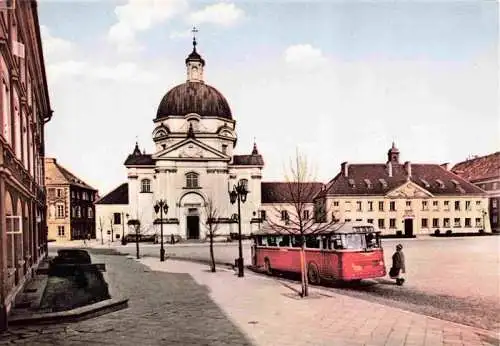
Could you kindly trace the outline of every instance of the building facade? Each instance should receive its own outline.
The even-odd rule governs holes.
[[[47,217],[48,231],[48,239],[51,241],[66,241],[92,238],[96,238],[95,208],[94,203],[98,191],[87,184],[57,162],[55,158],[45,158],[45,182],[47,193],[47,201],[48,213]]]
[[[493,232],[500,232],[500,217],[499,213],[500,205],[500,152],[495,152],[495,153],[487,155],[481,157],[477,156],[455,165],[452,169],[454,173],[469,181],[487,192],[489,200],[489,215],[491,227]]]
[[[129,221],[140,222],[140,232],[144,234],[160,233],[160,223],[163,223],[164,236],[177,235],[185,239],[196,239],[205,238],[207,230],[205,223],[207,219],[206,205],[211,202],[217,210],[217,221],[220,234],[237,233],[237,205],[230,203],[228,189],[239,183],[245,184],[249,192],[246,201],[241,206],[241,216],[244,233],[251,233],[251,221],[260,206],[261,173],[264,162],[255,145],[248,155],[234,155],[237,139],[235,121],[228,103],[224,96],[215,88],[205,83],[204,78],[205,61],[196,50],[196,40],[193,38],[193,49],[185,61],[187,72],[187,81],[173,88],[165,94],[158,107],[152,135],[156,150],[151,155],[141,151],[137,143],[132,153],[127,157],[125,164],[128,174],[128,207]],[[155,212],[153,207],[158,200],[165,200],[169,207],[168,212],[162,219]],[[107,219],[106,215],[97,215],[101,218]]]
[[[47,253],[46,208],[46,197],[44,185],[44,126],[52,116],[47,86],[36,1],[2,2],[0,9],[0,61],[1,81],[0,104],[1,123],[0,140],[0,330],[6,327],[7,315],[17,293],[22,287],[25,281],[31,277],[32,271]]]
[[[128,213],[129,210],[128,205],[128,183],[123,183],[115,189],[97,201],[96,201],[95,206],[97,218],[96,219],[96,239],[103,243],[118,241],[129,232],[127,222],[130,216]]]
[[[318,197],[325,200],[326,208],[330,213],[328,217],[341,221],[363,221],[373,223],[385,234],[399,234],[409,236],[422,234],[478,232],[491,232],[488,215],[488,199],[484,191],[449,170],[446,165],[430,164],[399,163],[399,151],[394,145],[389,149],[387,162],[379,164],[356,164],[342,163],[340,172],[325,187]]]

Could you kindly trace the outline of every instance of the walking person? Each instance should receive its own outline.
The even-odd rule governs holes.
[[[396,284],[402,286],[405,280],[402,275],[400,275],[405,273],[405,260],[403,250],[402,252],[403,247],[400,243],[396,247],[396,252],[393,254],[392,259],[392,266],[389,272],[389,274],[392,279],[396,279]]]

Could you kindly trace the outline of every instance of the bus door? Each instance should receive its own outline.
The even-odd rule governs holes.
[[[321,249],[321,268],[320,270],[322,275],[326,278],[333,278],[334,274],[333,273],[332,260],[332,256],[334,255],[332,251],[333,247],[332,241],[330,235],[326,236],[322,236]]]

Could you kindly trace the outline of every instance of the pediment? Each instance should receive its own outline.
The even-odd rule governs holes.
[[[408,181],[387,193],[386,196],[392,198],[429,198],[434,196],[430,192],[426,190],[414,183],[410,181]]]
[[[187,139],[177,143],[153,155],[153,158],[159,160],[163,159],[172,160],[225,160],[229,161],[230,157],[215,149],[195,139]]]

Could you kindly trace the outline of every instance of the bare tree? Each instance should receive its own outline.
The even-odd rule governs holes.
[[[101,245],[105,244],[104,243],[103,236],[103,224],[102,217],[99,217],[99,224],[101,236]]]
[[[272,212],[276,213],[275,217],[268,218],[266,222],[272,231],[281,234],[288,234],[300,238],[301,288],[301,297],[308,296],[308,274],[313,275],[319,275],[319,269],[312,264],[307,265],[305,256],[306,236],[319,233],[329,228],[336,222],[334,219],[328,222],[325,200],[317,197],[324,185],[315,181],[314,175],[306,157],[297,150],[295,157],[291,159],[285,175],[286,182],[279,185],[279,188],[271,192],[274,201],[280,201],[273,206]]]
[[[110,237],[112,243],[113,241],[113,221],[114,221],[112,216],[111,215],[109,219],[110,225]]]
[[[213,198],[209,197],[205,203],[204,208],[206,216],[206,220],[204,222],[205,227],[207,230],[207,234],[209,238],[210,244],[211,272],[216,272],[214,252],[213,245],[216,234],[219,227],[219,216],[220,218],[219,212],[214,203]]]

